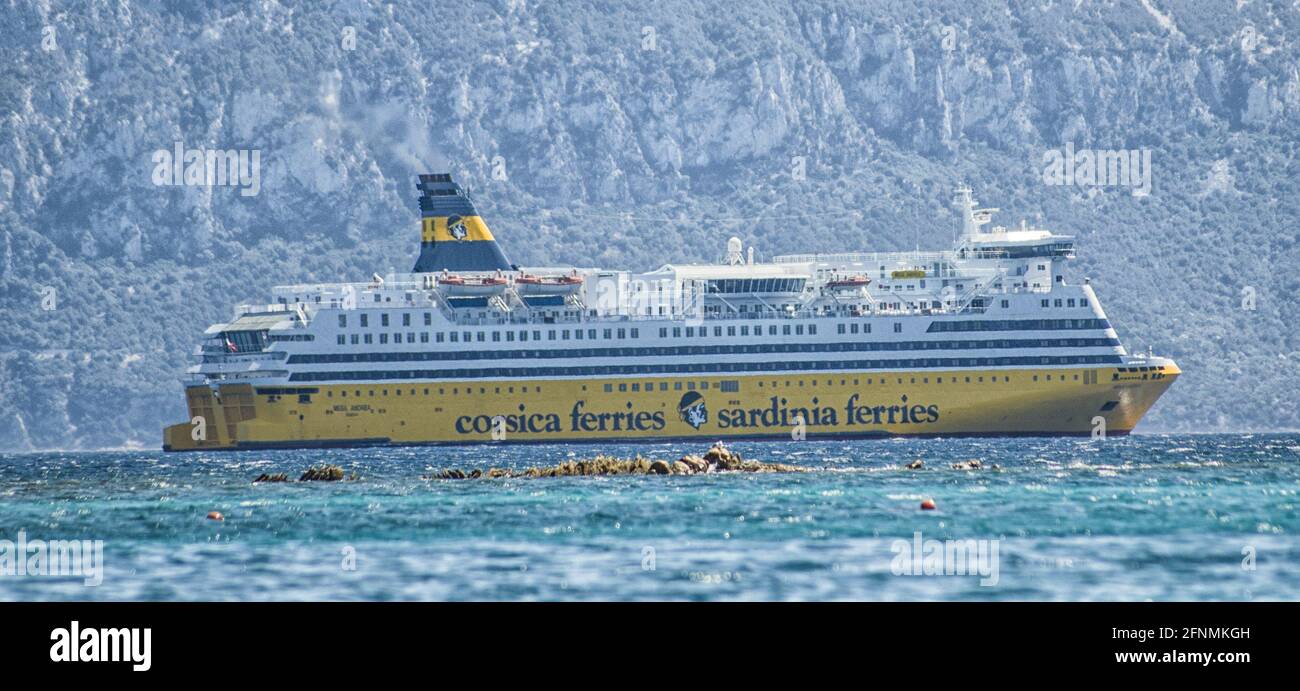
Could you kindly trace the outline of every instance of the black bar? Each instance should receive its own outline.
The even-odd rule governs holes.
[[[350,671],[382,671],[387,678],[437,669],[492,676],[522,674],[570,678],[606,665],[623,666],[625,676],[684,680],[700,662],[734,681],[777,668],[797,674],[851,673],[860,685],[925,682],[950,672],[994,684],[1013,678],[1038,686],[1068,685],[1075,674],[1102,674],[1123,679],[1145,677],[1206,679],[1208,675],[1230,675],[1240,680],[1286,669],[1295,658],[1290,631],[1300,608],[1296,603],[1046,603],[648,604],[344,603],[13,603],[0,605],[0,656],[10,667],[51,680],[65,675],[198,682],[247,682],[262,674],[291,672],[295,678],[335,678]],[[150,670],[133,672],[131,662],[52,662],[50,632],[76,621],[82,631],[94,627],[150,628]],[[1161,661],[1171,652],[1247,655],[1249,661]],[[1155,653],[1155,661],[1120,662],[1116,654]],[[1117,630],[1152,632],[1153,638],[1117,637]]]

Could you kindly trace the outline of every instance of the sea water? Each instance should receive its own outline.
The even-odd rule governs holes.
[[[423,477],[446,467],[528,469],[598,454],[670,459],[701,452],[709,445],[675,444],[525,445],[163,454],[161,450],[0,455],[0,600],[1300,600],[1300,435],[1135,435],[1108,439],[933,439],[740,443],[729,445],[747,458],[807,467],[806,473],[433,480]],[[87,540],[102,545],[102,573],[98,584],[83,575],[12,569],[14,559],[30,558],[30,541]],[[337,464],[359,479],[339,482],[252,483],[262,473],[286,472],[293,480],[310,465]],[[959,470],[950,466],[977,459],[983,467]],[[29,543],[28,554],[18,554],[17,532]]]

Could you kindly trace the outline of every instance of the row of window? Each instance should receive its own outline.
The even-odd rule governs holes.
[[[603,384],[604,392],[613,393],[616,387],[618,392],[655,392],[656,382]],[[756,381],[757,388],[762,389],[766,388],[779,389],[783,383],[785,388],[803,388],[806,384],[816,388],[820,382],[814,378],[807,380],[803,379],[765,382]],[[965,383],[986,383],[986,376],[973,376],[933,377],[936,384],[952,383],[956,384],[963,379]],[[718,387],[722,392],[739,392],[740,382],[736,380],[726,380],[719,382]],[[854,387],[862,386],[862,378],[840,378],[839,386],[848,386],[850,381]],[[1011,376],[987,376],[988,383],[1011,383]],[[1054,375],[1048,374],[1044,377],[1046,381],[1067,382],[1067,374]],[[931,384],[931,377],[910,377],[910,384]],[[669,390],[669,382],[658,382],[658,391],[665,392]],[[674,381],[671,388],[676,391],[683,391],[683,381]],[[686,381],[685,390],[697,390],[696,381]],[[709,390],[709,384],[706,380],[698,383],[699,390]],[[865,383],[868,387],[876,384],[875,377],[865,378]],[[883,386],[890,384],[888,377],[880,377],[879,384]],[[896,384],[904,385],[904,377],[894,377]],[[825,386],[835,386],[834,379],[825,379]],[[1072,374],[1073,381],[1080,381],[1080,374]],[[1040,375],[1033,375],[1032,379],[1035,383],[1040,380]]]
[[[1040,303],[1042,308],[1048,308],[1054,305],[1055,308],[1067,307],[1072,308],[1076,307],[1076,299],[1070,298],[1064,300],[1059,297],[1053,300],[1047,299],[1042,299]],[[1088,299],[1082,298],[1078,300],[1078,306],[1083,307],[1088,307]],[[1007,301],[1003,300],[1003,306],[1005,307]]]
[[[930,324],[927,332],[1019,330],[1064,330],[1109,328],[1109,320],[1089,319],[1057,319],[1045,320],[937,321]],[[464,331],[438,332],[434,334],[433,342],[522,342],[541,341],[543,332],[539,330],[518,330],[514,331]],[[600,333],[607,340],[614,339],[639,338],[639,328],[607,328],[603,329],[551,329],[546,331],[547,340],[596,340]],[[762,325],[735,325],[712,327],[712,335],[716,337],[763,336]],[[768,325],[767,336],[783,335],[817,335],[817,326],[813,324]],[[659,338],[668,338],[670,331],[673,338],[709,337],[709,327],[663,327],[659,329]],[[375,344],[376,336],[368,334],[337,334],[337,345],[358,345]],[[855,322],[847,325],[842,323],[837,325],[837,333],[852,333],[872,334],[872,324]],[[391,334],[391,343],[414,343],[418,340],[415,332]],[[430,343],[430,337],[428,332],[419,332],[418,343]],[[390,335],[379,333],[377,342],[382,345],[390,343]],[[902,333],[902,323],[893,322],[893,333]]]
[[[365,328],[369,326],[369,314],[363,311],[359,315],[359,326]],[[346,313],[338,314],[338,325],[340,329],[348,327],[348,316]],[[411,326],[411,312],[403,312],[401,315],[402,326],[407,327]],[[381,313],[379,326],[384,327],[390,326],[390,313]],[[432,316],[431,312],[423,312],[423,322],[425,326],[432,326]]]
[[[797,293],[803,291],[807,279],[799,278],[771,278],[747,279],[713,279],[708,281],[706,290],[710,294],[741,294],[764,293]]]
[[[713,327],[712,332],[713,337],[721,337],[725,334],[730,337],[741,336],[763,336],[763,325],[753,325],[751,330],[750,325],[730,325],[726,327],[718,326]],[[780,335],[817,335],[817,324],[784,324],[782,325],[768,325],[767,335],[773,336],[778,335],[778,328]],[[703,338],[709,336],[709,327],[689,327],[671,327],[672,338],[680,338],[684,336],[688,338],[698,337]],[[659,338],[667,338],[671,329],[667,327],[660,327],[659,332]]]
[[[539,330],[520,330],[514,331],[471,332],[467,331],[435,332],[433,341],[437,343],[484,342],[526,342],[530,340],[541,341],[543,332]],[[596,340],[601,329],[570,329],[556,330],[552,329],[547,332],[548,340]],[[339,334],[336,341],[338,345],[348,345],[371,344],[375,342],[375,335],[370,333],[362,334]],[[613,339],[616,332],[619,339],[627,339],[629,330],[632,339],[639,338],[639,328],[603,329],[604,339]],[[430,343],[430,332],[418,332],[418,340],[422,343]],[[406,343],[415,343],[417,338],[416,332],[407,332],[404,337]],[[381,333],[377,335],[379,344],[386,344],[390,342],[389,334]],[[403,333],[393,333],[391,343],[403,343]]]
[[[281,396],[297,394],[299,403],[310,403],[312,394],[319,394],[319,389],[315,387],[300,387],[298,388],[258,388],[255,392],[259,395],[266,395],[271,402],[277,401]],[[390,395],[388,388],[366,390],[369,397]],[[542,393],[542,386],[521,386],[521,393],[527,393],[531,391],[538,394]],[[346,390],[339,390],[339,398],[348,398],[350,393]],[[362,389],[355,389],[352,396],[359,398],[363,396]],[[463,392],[468,395],[475,393],[473,387],[466,386]],[[393,396],[403,396],[402,389],[393,388]],[[452,395],[459,395],[461,391],[460,387],[451,388]],[[431,393],[431,388],[423,387],[423,395],[428,397]],[[409,388],[409,396],[418,396],[416,388]],[[446,395],[446,388],[437,388],[437,395]],[[487,387],[479,387],[477,394],[487,394]],[[508,393],[514,395],[517,387],[508,386]],[[335,392],[331,390],[326,392],[326,398],[333,398]],[[502,387],[494,387],[496,395],[502,393]]]
[[[543,330],[525,330],[486,331],[451,331],[434,333],[434,342],[522,342],[543,340]],[[554,341],[581,340],[640,338],[640,328],[576,329],[547,329],[546,340]],[[761,325],[713,326],[712,335],[716,337],[729,336],[760,336],[764,333]],[[780,326],[770,324],[767,331],[768,335],[817,335],[816,324],[785,324]],[[675,327],[670,330],[673,337],[700,338],[709,337],[709,327]],[[373,343],[373,338],[358,339],[359,334],[346,335],[338,334],[337,344]],[[663,327],[659,329],[659,338],[667,338],[670,332],[669,327]],[[429,342],[429,334],[425,332],[420,335],[420,342]],[[401,343],[403,338],[401,334],[394,334],[392,342]],[[406,342],[415,342],[415,335],[406,334]],[[383,314],[382,327],[389,326],[387,316]],[[379,343],[388,343],[388,338],[381,333]],[[895,323],[895,332],[901,332],[901,324]],[[409,319],[403,318],[404,326],[409,326]],[[870,325],[866,324],[866,332],[870,333]],[[362,327],[367,325],[363,314]],[[340,315],[341,323],[347,315]],[[853,332],[857,333],[856,323]],[[842,324],[840,333],[844,333]]]
[[[463,391],[467,395],[472,394],[487,395],[487,387],[478,387],[477,391],[472,387],[466,386]],[[367,389],[368,396],[389,396],[389,388],[381,389]],[[544,391],[541,386],[522,386],[520,393],[535,393],[540,394]],[[508,386],[504,392],[512,395],[516,393],[516,387]],[[362,390],[356,388],[353,392],[353,397],[363,397]],[[440,386],[437,390],[437,395],[446,395],[447,389]],[[402,389],[396,388],[392,390],[394,396],[403,396]],[[423,396],[428,396],[432,393],[430,387],[423,387]],[[348,398],[350,393],[346,390],[340,390],[340,398]],[[452,395],[459,395],[461,391],[460,387],[451,388]],[[416,388],[410,388],[408,396],[418,396]],[[503,387],[494,387],[494,394],[503,394]],[[326,397],[333,398],[335,392],[327,390]],[[304,400],[300,395],[300,402],[310,402]]]
[[[932,322],[926,332],[985,331],[1024,330],[1072,330],[1109,329],[1111,325],[1107,319],[1030,319],[1026,320],[939,320]]]
[[[605,393],[613,393],[616,387],[618,392],[655,392],[655,382],[632,382],[615,384],[607,383],[602,386]],[[701,390],[707,390],[711,387],[708,381],[691,381],[679,381],[672,382],[672,389],[676,391],[686,390],[690,391]],[[726,392],[739,392],[739,382],[734,380],[719,381],[719,390]],[[665,392],[669,390],[670,382],[658,382],[658,391]]]
[[[928,328],[927,332],[960,331],[1093,329],[1110,327],[1108,320],[1092,319],[1032,319],[1028,320],[977,320],[933,321]],[[486,342],[543,340],[542,330],[437,332],[434,336],[435,342]],[[599,336],[608,339],[640,338],[639,328],[589,328],[585,329],[550,329],[546,331],[546,340],[596,340]],[[763,336],[763,325],[743,325],[712,326],[712,336]],[[705,326],[659,327],[659,337],[688,338],[709,336],[710,328]],[[767,325],[767,335],[817,335],[817,324],[798,324]],[[850,324],[837,324],[838,333],[846,333],[846,326],[853,333],[872,333],[872,324],[854,322]],[[384,312],[380,317],[380,328],[390,327],[390,315]],[[359,316],[360,327],[369,328],[369,315],[363,312]],[[411,327],[411,312],[401,313],[403,327]],[[339,328],[348,328],[348,314],[339,314]],[[422,317],[425,326],[432,326],[431,313],[425,312]],[[902,322],[892,322],[893,332],[902,333]],[[272,337],[276,340],[310,340],[310,338]],[[345,335],[339,335],[337,343],[345,345]],[[349,340],[354,344],[359,342],[355,336]],[[1075,300],[1071,298],[1067,300],[1073,308]],[[1061,306],[1062,299],[1056,299],[1057,307]],[[1042,306],[1047,307],[1049,301],[1045,299]],[[427,334],[420,342],[428,342]],[[407,342],[414,342],[413,338],[408,336]],[[394,342],[401,342],[399,335]]]
[[[1092,364],[1118,364],[1122,359],[1116,355],[1075,355],[1071,356],[1019,356],[1013,357],[890,359],[847,361],[738,362],[638,364],[574,367],[509,367],[421,370],[394,370],[297,372],[290,376],[290,381],[299,381],[496,378],[509,379],[536,377],[616,376],[635,374],[718,373],[776,371],[903,369]]]
[[[635,357],[668,357],[698,355],[734,355],[780,353],[808,353],[943,350],[1116,347],[1121,344],[1117,338],[1090,338],[973,340],[928,340],[920,341],[727,344],[688,346],[610,348],[581,348],[530,350],[461,350],[449,351],[294,354],[288,357],[288,364],[343,363],[352,362],[454,361],[461,360],[540,359]],[[407,333],[408,342],[412,342],[413,333]]]

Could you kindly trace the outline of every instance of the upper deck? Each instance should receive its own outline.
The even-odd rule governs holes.
[[[576,267],[500,267],[495,242],[482,219],[455,214],[474,206],[456,201],[463,190],[439,178],[425,212],[451,215],[424,218],[421,262],[415,272],[375,275],[366,282],[288,285],[273,288],[271,303],[238,306],[230,322],[210,326],[191,375],[197,378],[289,379],[303,363],[464,359],[465,343],[472,343],[476,359],[551,357],[705,358],[762,356],[791,362],[803,353],[948,349],[982,357],[939,359],[935,362],[1018,363],[1024,349],[1047,349],[1042,357],[1113,358],[1126,355],[1089,285],[1067,283],[1063,265],[1074,256],[1073,239],[1041,229],[982,229],[995,210],[976,208],[966,189],[960,197],[966,220],[952,250],[933,252],[858,252],[780,256],[762,263],[735,238],[729,239],[722,262],[668,265],[644,273]],[[440,257],[455,257],[462,269],[436,268]],[[480,245],[472,254],[453,249],[472,239]],[[839,340],[866,341],[869,345],[835,344]],[[475,264],[480,254],[491,260],[482,266]]]

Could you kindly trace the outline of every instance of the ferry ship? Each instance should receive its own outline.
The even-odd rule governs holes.
[[[833,437],[1128,434],[1181,372],[1172,360],[1149,353],[1130,354],[1122,344],[1089,282],[1068,282],[1065,265],[1076,256],[1074,238],[1035,227],[987,227],[997,209],[977,207],[968,188],[957,191],[963,224],[950,251],[792,255],[757,263],[736,237],[726,243],[725,258],[715,264],[671,264],[643,273],[575,267],[518,267],[509,261],[465,190],[446,173],[418,176],[422,247],[412,271],[363,282],[276,286],[270,303],[238,306],[230,321],[208,327],[184,382],[190,420],[166,428],[163,447],[171,451],[384,445],[687,439],[812,439]]]

